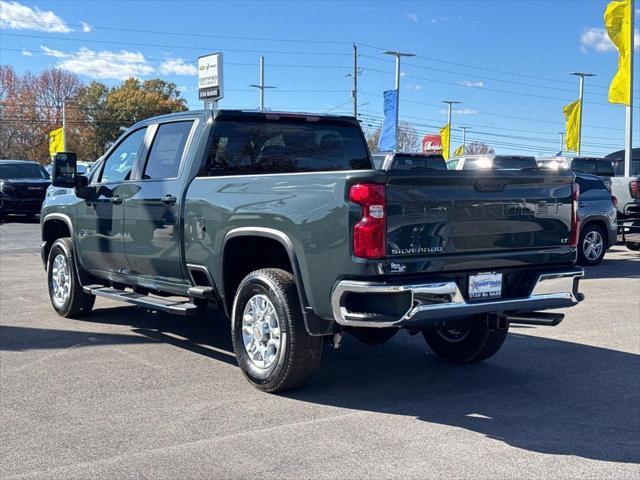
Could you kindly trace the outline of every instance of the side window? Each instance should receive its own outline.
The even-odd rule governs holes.
[[[132,169],[141,151],[146,129],[146,127],[135,131],[126,137],[115,149],[104,162],[104,166],[101,174],[100,183],[115,183],[128,180]]]
[[[191,121],[184,121],[161,124],[158,129],[150,151],[143,176],[143,179],[153,179],[174,178],[178,176],[180,164],[184,150],[193,122]]]

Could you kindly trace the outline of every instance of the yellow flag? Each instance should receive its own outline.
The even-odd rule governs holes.
[[[464,147],[465,146],[461,145],[454,151],[454,156],[457,157],[463,156],[464,154]]]
[[[450,123],[441,128],[440,131],[442,150],[442,154],[445,160],[449,160],[450,146]]]
[[[577,100],[563,107],[563,111],[566,122],[566,146],[567,150],[578,151],[580,146],[579,131],[580,133],[581,109],[580,100]]]
[[[64,152],[64,128],[59,128],[54,130],[50,131],[49,136],[49,151],[52,159],[58,152]]]
[[[622,0],[620,1],[611,1],[608,5],[605,11],[604,18],[605,26],[609,37],[619,51],[618,65],[618,69],[610,85],[608,98],[610,103],[616,103],[630,105],[630,85],[632,72],[631,71],[631,61],[634,46],[631,34],[631,4],[630,0]]]

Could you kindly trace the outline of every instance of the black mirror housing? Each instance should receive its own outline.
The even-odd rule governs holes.
[[[67,152],[59,152],[54,158],[52,172],[52,185],[57,187],[66,188],[72,188],[76,186],[77,158],[75,153]]]

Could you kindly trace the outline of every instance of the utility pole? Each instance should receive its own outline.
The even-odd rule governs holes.
[[[399,109],[400,87],[400,79],[401,75],[400,66],[400,61],[401,57],[411,57],[416,55],[412,53],[408,53],[397,51],[384,51],[383,54],[391,55],[395,57],[396,61],[395,83],[396,95],[395,123],[395,135],[396,139],[394,151],[398,152],[399,130]]]
[[[463,147],[463,155],[465,154],[466,146],[466,131],[472,127],[461,127],[461,129],[463,133],[462,141]]]
[[[448,104],[448,119],[447,124],[449,127],[449,139],[447,147],[446,157],[444,158],[450,158],[450,154],[451,134],[452,112],[452,105],[454,104],[458,104],[462,103],[458,101],[444,100],[446,101],[442,101],[442,103]]]
[[[630,37],[629,41],[630,49],[630,70],[629,93],[629,105],[626,106],[625,148],[624,176],[627,177],[631,176],[632,152],[633,110],[633,86],[634,64],[634,31],[634,17],[635,15],[634,0],[630,0],[630,24],[629,33]]]
[[[357,112],[358,92],[358,55],[357,46],[354,42],[353,46],[354,56],[353,83],[352,95],[353,101],[353,115],[357,120],[358,110]]]
[[[573,72],[569,75],[577,76],[580,78],[579,87],[580,114],[578,130],[578,146],[577,155],[580,156],[582,144],[581,143],[582,122],[583,114],[583,107],[584,85],[584,77],[592,77],[596,75],[582,72]]]
[[[66,151],[66,139],[67,135],[66,114],[66,98],[62,103],[62,120],[63,136],[62,149],[65,153]]]
[[[258,85],[254,84],[248,86],[256,88],[259,90],[259,110],[263,112],[265,108],[264,93],[265,89],[277,88],[273,86],[266,86],[264,76],[264,56],[260,56],[260,82]]]
[[[560,148],[560,154],[562,157],[562,155],[564,148],[564,131],[561,131],[557,133],[561,135]]]

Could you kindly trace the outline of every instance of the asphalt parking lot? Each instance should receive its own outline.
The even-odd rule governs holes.
[[[57,316],[49,304],[44,273],[39,257],[39,224],[12,219],[0,226],[0,477],[6,478],[493,478],[640,478],[640,255],[616,245],[601,266],[589,269],[581,289],[588,297],[557,327],[513,327],[503,349],[489,361],[471,366],[450,366],[430,353],[422,337],[401,333],[385,346],[368,347],[349,337],[337,352],[326,349],[319,375],[306,389],[279,396],[260,393],[246,382],[234,362],[227,322],[215,312],[187,319],[149,312],[99,298],[89,319],[69,320]]]

